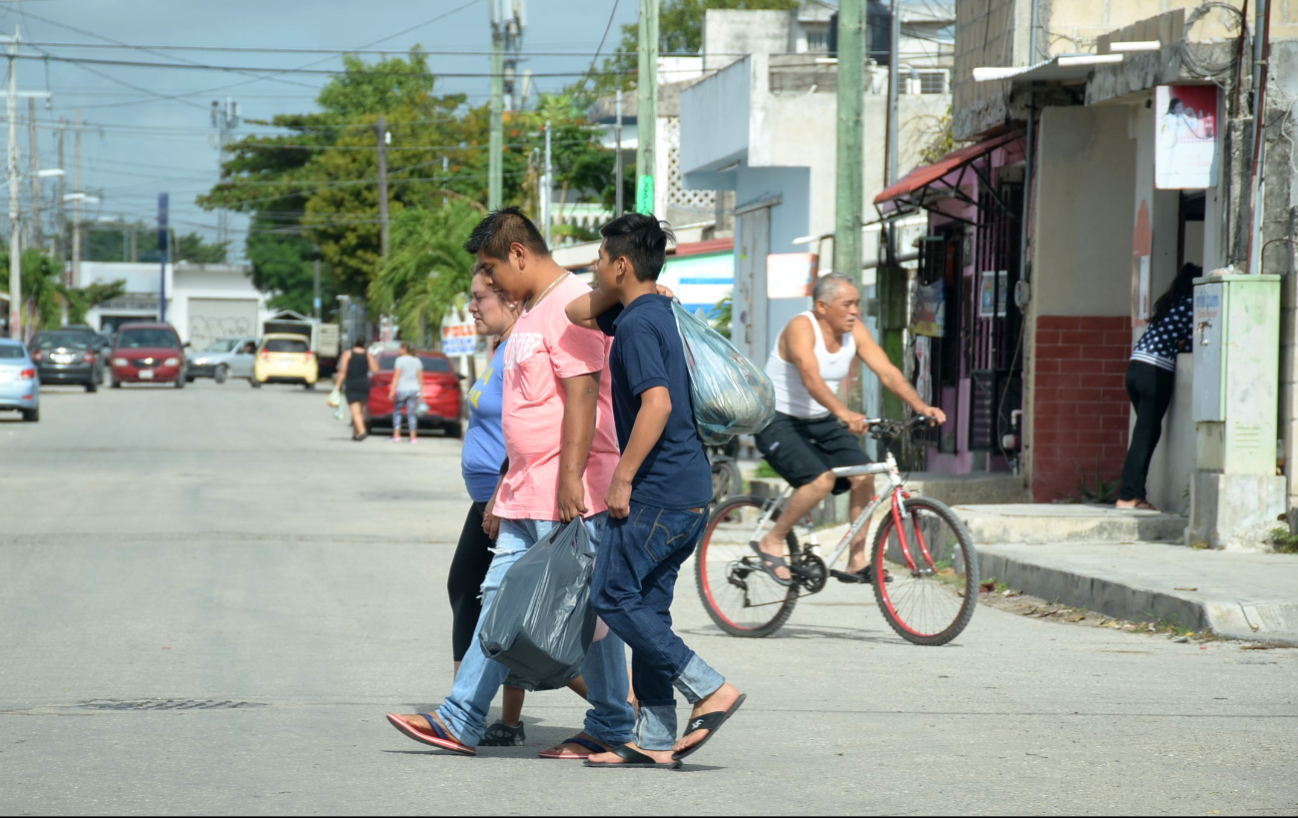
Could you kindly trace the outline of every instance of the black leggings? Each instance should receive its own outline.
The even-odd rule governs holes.
[[[1162,422],[1174,395],[1175,373],[1141,361],[1130,361],[1126,375],[1126,387],[1137,416],[1122,474],[1122,481],[1119,499],[1126,501],[1135,500],[1146,500],[1146,481],[1153,454],[1162,434]]]
[[[447,585],[453,616],[453,660],[460,663],[472,645],[474,631],[481,612],[481,588],[493,558],[491,550],[494,544],[482,529],[485,503],[474,502],[469,511],[451,565]]]

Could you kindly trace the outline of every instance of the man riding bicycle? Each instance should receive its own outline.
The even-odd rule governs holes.
[[[756,445],[772,468],[796,490],[771,530],[751,546],[760,554],[764,570],[783,586],[791,584],[791,573],[784,557],[786,539],[793,526],[827,496],[850,490],[850,512],[853,519],[861,513],[874,493],[874,475],[836,478],[831,469],[869,464],[871,460],[860,447],[857,437],[867,432],[866,417],[851,410],[835,395],[842,380],[848,375],[853,358],[858,358],[876,374],[882,384],[920,415],[931,417],[939,424],[947,420],[941,409],[927,405],[870,335],[860,319],[860,295],[853,278],[835,273],[818,278],[813,291],[813,309],[795,316],[782,331],[764,368],[775,388],[776,416],[756,438]],[[847,573],[834,572],[841,582],[871,583],[863,529],[851,546]]]

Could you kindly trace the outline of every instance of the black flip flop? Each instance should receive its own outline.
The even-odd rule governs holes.
[[[705,714],[691,720],[686,728],[685,735],[704,729],[709,731],[705,737],[698,743],[680,752],[673,754],[673,758],[679,761],[687,757],[699,749],[716,735],[718,731],[739,708],[746,699],[746,694],[741,694],[732,706],[724,712],[719,711]]]
[[[757,555],[761,561],[761,568],[773,581],[782,586],[787,587],[793,584],[793,578],[785,579],[778,576],[775,572],[779,567],[791,568],[784,558],[767,554],[761,550],[758,541],[750,541],[750,547]]]
[[[835,570],[831,570],[831,575],[843,583],[852,584],[873,584],[873,573],[872,566],[867,565],[864,569],[855,573],[840,572]],[[884,580],[887,584],[893,582],[893,577],[885,568],[884,573]]]
[[[679,769],[682,765],[680,760],[673,756],[673,761],[669,763],[657,763],[653,758],[626,745],[622,745],[610,751],[624,761],[614,763],[585,761],[583,766],[587,767],[608,769],[615,768],[638,768]]]

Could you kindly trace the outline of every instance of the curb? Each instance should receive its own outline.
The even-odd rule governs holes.
[[[1169,621],[1180,627],[1200,631],[1210,631],[1219,636],[1234,639],[1298,645],[1298,602],[1247,602],[1239,600],[1205,599],[1193,594],[1146,587],[1134,580],[1103,575],[1099,572],[1041,564],[1022,554],[995,546],[979,545],[980,574],[984,577],[994,577],[1011,588],[1033,596],[1091,610],[1117,619],[1152,622]]]

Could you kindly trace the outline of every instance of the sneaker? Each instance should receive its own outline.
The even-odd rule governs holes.
[[[488,728],[477,746],[503,747],[508,746],[521,746],[525,744],[525,734],[524,725],[521,721],[516,727],[511,727],[502,721],[498,721]]]
[[[400,442],[404,439],[399,435],[393,435],[391,439],[392,442]]]
[[[417,443],[417,439],[416,437],[412,437],[409,441],[412,445],[413,444]]]

